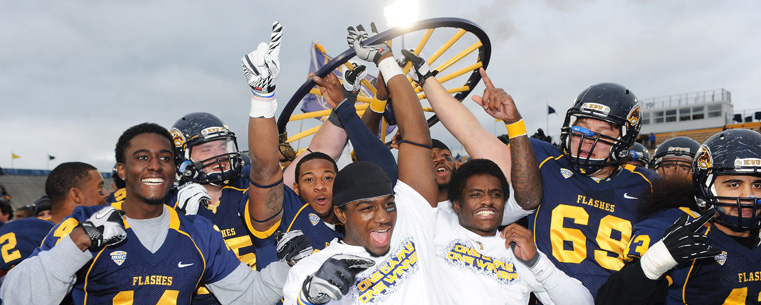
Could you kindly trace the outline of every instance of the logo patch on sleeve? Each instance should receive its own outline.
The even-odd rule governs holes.
[[[313,213],[309,213],[308,217],[312,225],[315,226],[319,223],[320,219],[319,216]]]
[[[119,250],[118,250],[110,253],[111,259],[119,266],[121,266],[126,259],[127,257],[127,252]]]

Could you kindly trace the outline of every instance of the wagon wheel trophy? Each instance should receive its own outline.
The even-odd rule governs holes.
[[[385,41],[392,47],[395,57],[401,58],[401,48],[414,49],[414,53],[425,58],[436,78],[452,96],[461,102],[471,92],[481,79],[479,68],[487,68],[490,58],[491,44],[487,35],[479,26],[468,20],[457,18],[436,18],[418,21],[410,26],[392,28],[371,37],[362,44],[365,45]],[[311,78],[301,85],[285,106],[277,121],[279,133],[284,135],[287,123],[315,118],[326,118],[331,110],[329,109],[291,115],[307,94],[321,95],[314,82]],[[338,70],[342,76],[341,69],[353,69],[353,65],[348,61],[356,55],[353,48],[349,48],[317,70],[314,75],[323,77]],[[376,86],[364,79],[363,84],[368,90],[370,94],[360,91],[355,107],[360,117],[375,98]],[[420,86],[408,77],[420,100],[427,118],[428,126],[436,124],[438,120]],[[289,143],[314,134],[321,126],[317,126],[286,138]],[[384,118],[381,128],[381,140],[385,141],[388,125]],[[405,75],[409,71],[411,63],[402,68]],[[394,41],[398,42],[395,47]]]

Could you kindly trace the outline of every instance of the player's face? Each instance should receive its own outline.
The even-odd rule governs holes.
[[[199,162],[203,161],[204,168],[202,169],[208,174],[216,172],[225,172],[231,168],[229,158],[225,155],[231,152],[231,142],[226,139],[219,139],[221,140],[212,141],[194,146],[191,150],[190,157],[192,161]],[[221,155],[219,163],[216,159],[210,159]]]
[[[448,149],[434,148],[432,150],[434,171],[437,183],[440,189],[446,189],[451,180],[452,174],[455,168],[455,161]]]
[[[105,205],[107,200],[108,194],[105,188],[104,179],[100,173],[96,170],[90,170],[89,173],[90,179],[80,188],[78,188],[81,192],[83,199],[83,205],[87,206],[100,205]]]
[[[162,204],[165,196],[173,186],[175,175],[173,148],[167,138],[154,133],[143,133],[130,140],[129,145],[125,151],[125,163],[119,163],[117,167],[120,175],[126,182],[126,200],[131,201],[135,200],[150,204]]]
[[[463,193],[463,197],[460,202],[454,202],[453,207],[458,216],[460,225],[469,230],[482,236],[494,236],[498,226],[502,220],[505,199],[499,179],[491,175],[481,174],[471,176],[467,179]]]
[[[294,189],[297,194],[311,206],[320,217],[326,217],[332,215],[332,194],[333,184],[336,174],[333,164],[327,160],[323,159],[313,159],[303,163],[300,167],[300,172],[294,185]]]
[[[725,175],[723,176],[717,176],[714,184],[717,196],[726,197],[750,197],[761,198],[761,177],[740,175]],[[742,208],[742,211],[738,211],[737,206],[724,206],[723,208],[728,215],[733,216],[738,216],[741,212],[743,218],[748,218],[752,216],[753,210],[750,202],[742,202],[743,205],[749,205],[749,208]],[[735,203],[735,201],[729,200],[719,200],[720,202]],[[761,209],[757,209],[756,215],[761,214]]]
[[[571,154],[580,158],[601,159],[607,158],[610,154],[611,145],[602,139],[598,140],[596,145],[593,144],[595,143],[594,138],[586,137],[581,146],[580,150],[578,149],[581,136],[575,133],[571,140]],[[616,129],[612,124],[599,120],[587,118],[581,118],[576,122],[575,126],[583,127],[595,133],[600,134],[614,138],[618,138],[620,135],[620,130]],[[592,149],[594,145],[594,150]]]
[[[665,179],[668,180],[676,179],[688,181],[692,179],[692,164],[688,161],[682,158],[674,157],[664,157],[663,161],[655,171],[658,174]]]
[[[334,210],[340,221],[344,223],[346,232],[344,240],[347,244],[364,247],[370,253],[375,256],[381,256],[387,253],[390,247],[390,239],[392,235],[396,219],[396,206],[393,195],[387,195],[368,199],[364,199],[351,202],[346,205],[345,210],[340,210],[337,206]]]
[[[51,212],[50,210],[45,210],[40,212],[35,216],[42,219],[49,219],[52,217]]]

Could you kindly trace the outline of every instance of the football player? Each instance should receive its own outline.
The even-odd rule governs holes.
[[[625,159],[624,163],[639,167],[650,168],[651,156],[649,150],[645,148],[645,146],[639,143],[634,143],[634,145],[630,148],[629,153],[629,157]]]
[[[757,304],[761,295],[761,252],[759,234],[761,220],[761,134],[747,129],[730,129],[716,134],[709,138],[696,153],[693,169],[694,187],[698,209],[702,214],[687,208],[678,208],[666,210],[651,216],[636,225],[633,243],[638,242],[642,259],[635,260],[610,278],[600,290],[596,301],[601,304],[647,304],[664,302],[670,304]]]
[[[369,36],[360,25],[356,30],[350,26],[347,40],[361,59],[374,62],[381,71],[394,101],[392,105],[399,130],[405,136],[399,147],[399,179],[395,187],[382,169],[368,161],[360,161],[347,165],[337,174],[334,186],[334,212],[345,225],[346,234],[343,239],[332,241],[328,247],[314,254],[310,260],[303,260],[291,270],[284,290],[285,298],[284,304],[322,304],[341,299],[339,303],[440,304],[438,288],[434,281],[435,272],[432,241],[434,215],[437,193],[432,162],[430,134],[421,107],[412,88],[385,43],[360,45]],[[373,33],[378,33],[372,24]]]
[[[455,160],[448,146],[439,140],[435,139],[432,139],[432,149],[435,175],[438,188],[438,202],[448,201],[448,187],[452,177],[453,173],[456,169],[456,165]]]
[[[510,194],[505,176],[494,162],[486,159],[473,159],[463,164],[454,174],[449,189],[450,199],[453,205],[454,213],[440,207],[437,215],[435,239],[437,262],[441,272],[440,282],[446,295],[443,299],[452,304],[528,304],[532,291],[543,304],[592,304],[593,300],[589,291],[577,280],[570,277],[555,267],[545,255],[536,249],[531,232],[518,224],[511,224],[498,236],[497,227],[501,223],[506,199]]]
[[[332,240],[343,235],[343,227],[334,214],[332,192],[334,179],[338,170],[334,158],[340,155],[348,137],[352,142],[360,159],[378,164],[391,177],[396,178],[396,164],[393,156],[383,144],[364,125],[356,113],[354,103],[361,81],[367,73],[363,65],[346,72],[343,88],[334,74],[330,74],[324,78],[314,77],[323,96],[334,110],[313,138],[308,149],[293,160],[294,166],[290,166],[283,172],[278,165],[281,155],[278,144],[278,133],[274,117],[277,106],[274,94],[279,68],[279,56],[282,27],[277,21],[274,26],[269,46],[261,42],[257,49],[242,58],[244,73],[250,86],[252,96],[249,126],[249,151],[253,162],[250,173],[249,202],[250,225],[254,234],[258,265],[262,267],[275,260],[274,241],[271,237],[275,231],[301,230],[308,236],[314,249],[323,249]]]
[[[57,304],[70,290],[75,303],[131,303],[148,304],[169,303],[188,304],[198,284],[205,284],[223,304],[246,302],[266,304],[274,304],[282,297],[282,285],[290,266],[312,251],[303,235],[295,231],[282,238],[279,249],[283,260],[260,272],[253,271],[227,248],[220,233],[214,230],[210,221],[203,217],[187,217],[164,204],[166,196],[174,184],[175,174],[173,138],[165,128],[151,123],[143,123],[127,129],[118,140],[115,151],[119,174],[127,183],[125,200],[108,206],[80,207],[75,209],[72,215],[51,230],[42,246],[30,257],[8,273],[0,291],[0,296],[4,302],[12,304]]]
[[[651,164],[651,168],[665,180],[669,180],[678,179],[687,182],[691,182],[692,176],[692,166],[693,160],[697,151],[700,147],[700,143],[688,137],[674,137],[662,142],[655,151]]]

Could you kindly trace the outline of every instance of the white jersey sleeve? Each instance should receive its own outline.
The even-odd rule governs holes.
[[[545,254],[537,250],[537,255],[541,256],[534,266],[528,269],[534,275],[534,279],[540,284],[539,289],[534,289],[534,293],[540,301],[544,304],[572,305],[573,304],[594,304],[594,300],[589,290],[576,279],[569,276],[552,264]]]

